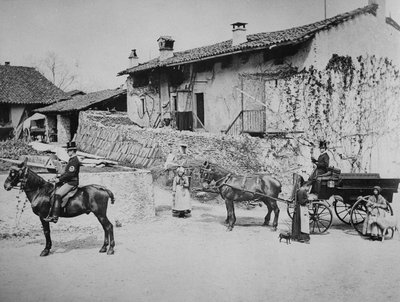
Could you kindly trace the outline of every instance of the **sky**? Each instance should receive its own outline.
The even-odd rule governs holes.
[[[30,66],[45,58],[49,52],[55,53],[59,59],[67,65],[69,69],[78,75],[76,83],[65,90],[80,89],[89,92],[105,89],[114,89],[125,82],[126,76],[117,77],[117,73],[129,67],[128,57],[131,49],[137,49],[140,64],[158,56],[157,39],[163,35],[169,35],[175,40],[174,51],[180,51],[232,39],[231,22],[247,22],[247,34],[285,29],[318,21],[324,19],[324,0],[141,0],[0,0],[0,65],[9,60],[11,65]],[[368,5],[368,0],[326,0],[326,13],[328,18],[347,11]],[[400,0],[386,0],[386,13],[400,24]]]

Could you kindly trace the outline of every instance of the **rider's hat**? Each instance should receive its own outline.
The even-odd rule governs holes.
[[[327,142],[323,140],[319,142],[319,148],[325,148],[326,150],[327,146]]]
[[[178,167],[176,171],[178,172],[176,173],[181,173],[179,172],[184,173],[185,173],[185,169],[181,166],[179,167]]]
[[[381,193],[382,190],[380,186],[374,186],[373,189],[374,191],[376,189],[378,192],[378,194]]]
[[[67,142],[67,145],[62,147],[65,148],[66,148],[68,152],[69,151],[72,150],[76,151],[77,149],[76,142],[72,141],[71,142]]]

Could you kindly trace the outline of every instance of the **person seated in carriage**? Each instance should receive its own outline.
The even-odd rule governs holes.
[[[320,175],[324,174],[328,172],[329,162],[330,159],[328,154],[327,153],[327,142],[325,141],[320,141],[319,146],[320,154],[317,160],[313,157],[311,157],[311,159],[312,163],[316,165],[315,174],[314,178],[315,178]]]
[[[377,225],[378,218],[384,218],[386,211],[385,211],[388,207],[386,199],[380,194],[382,190],[378,185],[373,188],[373,195],[369,196],[368,201],[366,205],[367,209],[367,215],[364,221],[362,232],[364,236],[365,235],[370,236],[371,240],[376,240],[382,238],[383,234],[381,228]]]
[[[48,217],[44,218],[45,221],[57,223],[60,214],[62,199],[66,194],[79,185],[79,178],[80,162],[77,156],[77,147],[75,142],[68,142],[66,147],[65,147],[70,158],[65,168],[65,172],[58,176],[57,175],[58,181],[52,201],[51,212]]]
[[[309,178],[309,181],[312,181],[313,183],[311,190],[312,193],[318,193],[319,189],[318,190],[318,185],[316,182],[317,177],[321,175],[326,174],[328,171],[329,164],[330,158],[327,152],[327,142],[325,141],[320,141],[319,145],[320,154],[317,160],[312,155],[311,160],[312,162],[315,166],[314,170],[312,174]]]

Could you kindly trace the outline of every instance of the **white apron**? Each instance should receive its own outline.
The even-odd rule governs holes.
[[[308,206],[300,206],[300,214],[301,232],[304,233],[308,234],[310,233],[309,226],[309,215]]]

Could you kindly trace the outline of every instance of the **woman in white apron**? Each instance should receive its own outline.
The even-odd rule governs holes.
[[[173,180],[173,201],[172,212],[173,216],[177,216],[183,218],[185,218],[187,214],[190,214],[191,210],[190,194],[189,190],[189,186],[190,186],[188,177],[184,175],[186,170],[182,167],[177,168],[177,174]]]

